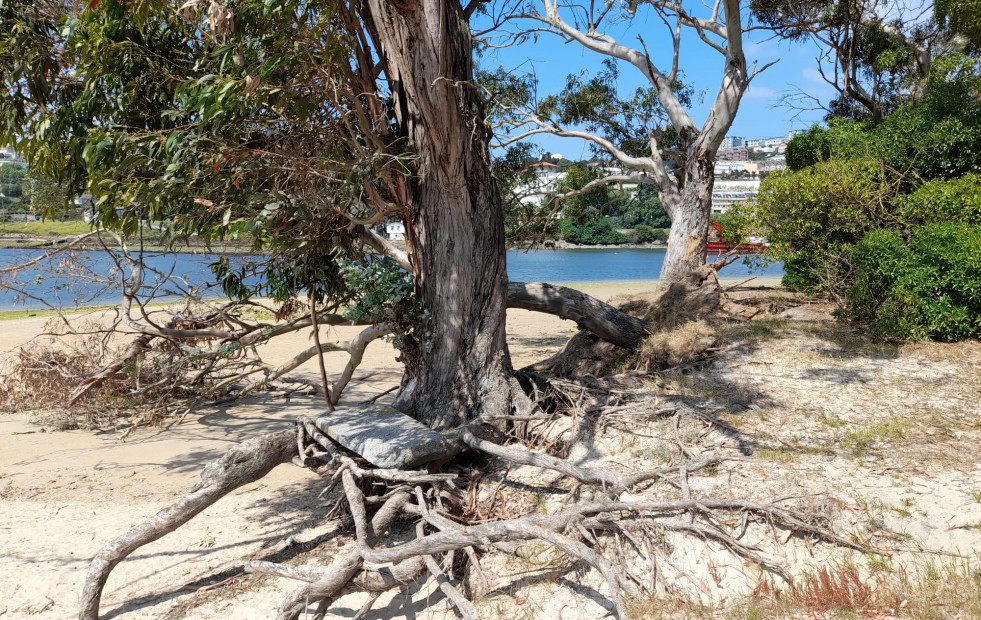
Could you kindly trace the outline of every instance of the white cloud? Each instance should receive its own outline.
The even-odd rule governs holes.
[[[758,100],[768,100],[776,98],[778,94],[776,91],[771,88],[765,86],[751,85],[745,93],[743,98]]]
[[[802,72],[802,76],[806,81],[823,85],[827,85],[827,83],[818,70],[814,68],[805,68]]]

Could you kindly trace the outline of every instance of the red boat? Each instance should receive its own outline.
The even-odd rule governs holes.
[[[734,247],[728,244],[722,238],[723,228],[721,224],[712,220],[710,223],[710,229],[706,246],[708,254],[724,254],[734,251],[740,254],[758,254],[763,252],[766,248],[768,244],[763,239],[751,237],[749,242],[742,243]]]

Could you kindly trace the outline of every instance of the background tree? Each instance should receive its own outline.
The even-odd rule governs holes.
[[[783,38],[795,41],[813,40],[821,50],[815,64],[822,78],[839,93],[832,102],[822,102],[805,91],[788,96],[788,104],[792,106],[824,108],[829,116],[880,123],[890,112],[924,93],[936,59],[950,52],[977,49],[977,31],[972,32],[970,24],[976,23],[977,11],[971,2],[948,1],[911,3],[903,0],[845,0],[832,3],[810,0],[752,0],[750,6],[754,17]]]
[[[637,20],[641,11],[664,23],[673,44],[673,55],[660,64],[651,58],[642,36],[640,49],[628,47],[601,31],[611,19],[623,16],[618,2],[570,5],[544,0],[541,12],[532,10],[520,16],[534,23],[530,30],[545,31],[609,57],[604,70],[593,77],[571,75],[565,89],[557,95],[545,98],[530,110],[519,110],[523,102],[502,102],[503,114],[516,130],[501,145],[513,144],[535,135],[546,134],[587,140],[624,169],[624,174],[607,175],[596,184],[633,183],[657,185],[661,203],[673,222],[660,279],[665,285],[704,265],[716,152],[733,121],[741,99],[754,76],[767,67],[749,69],[743,51],[744,20],[739,0],[722,0],[707,8],[700,3],[664,1],[630,2],[626,9]],[[700,128],[690,115],[691,91],[681,83],[680,65],[682,32],[690,32],[721,56],[720,82],[710,111]],[[650,87],[637,90],[630,98],[619,98],[616,87],[617,67],[614,61],[630,64],[649,81]]]
[[[375,3],[291,0],[185,3],[180,13],[161,0],[132,3],[107,0],[80,11],[67,4],[6,3],[7,15],[25,26],[7,30],[3,73],[12,96],[2,102],[8,142],[16,143],[36,171],[58,179],[71,194],[87,189],[98,199],[98,224],[127,236],[137,233],[142,219],[161,227],[165,242],[178,243],[194,235],[203,239],[251,238],[253,249],[267,254],[255,286],[245,286],[245,275],[220,262],[214,267],[227,294],[237,299],[264,293],[281,300],[286,312],[305,294],[324,312],[362,298],[364,292],[350,286],[342,268],[346,261],[365,261],[366,253],[391,250],[367,229],[384,218],[400,218],[407,228],[407,254],[392,252],[413,277],[416,314],[394,322],[407,371],[397,406],[435,428],[448,428],[482,417],[507,415],[517,388],[505,343],[504,316],[509,291],[505,268],[504,211],[491,170],[484,124],[483,102],[477,89],[459,87],[473,82],[472,44],[466,10],[457,2]],[[524,307],[566,313],[559,288],[546,299],[519,284],[512,284]],[[619,342],[636,343],[645,333],[640,323],[622,315],[628,327]],[[439,30],[435,42],[422,34]]]

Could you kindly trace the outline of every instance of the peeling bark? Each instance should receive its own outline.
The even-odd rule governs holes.
[[[473,82],[472,40],[467,20],[459,3],[451,0],[408,0],[397,2],[367,0],[363,14],[381,53],[400,131],[418,156],[418,169],[410,181],[410,199],[404,207],[408,246],[418,299],[429,315],[402,353],[407,371],[395,406],[435,429],[445,429],[462,425],[485,414],[496,415],[507,413],[511,405],[509,379],[513,372],[505,337],[507,285],[503,209],[491,168],[483,104],[476,90],[469,85]]]
[[[659,286],[664,287],[680,280],[706,264],[706,247],[709,230],[714,180],[714,153],[699,150],[690,157],[685,169],[685,183],[682,189],[677,192],[676,207],[670,210],[672,221],[667,248],[659,279]]]

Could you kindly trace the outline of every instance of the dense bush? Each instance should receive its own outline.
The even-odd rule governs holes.
[[[981,174],[968,174],[960,178],[949,180],[936,180],[928,182],[911,194],[900,197],[898,204],[904,220],[912,224],[921,224],[939,221],[981,222]]]
[[[768,251],[770,258],[783,261],[785,273],[784,284],[792,290],[827,293],[840,297],[847,285],[841,286],[848,276],[851,249],[866,233],[879,227],[889,219],[888,206],[893,197],[893,190],[880,163],[872,158],[822,161],[801,171],[775,173],[762,184],[757,200],[731,209],[725,222],[726,238],[730,243],[738,243],[738,237],[765,231],[771,245]]]
[[[981,336],[981,95],[981,60],[954,53],[936,61],[923,95],[898,109],[878,124],[835,119],[825,128],[816,127],[791,141],[786,152],[789,171],[769,176],[762,184],[757,202],[735,207],[726,226],[727,241],[738,242],[738,237],[763,233],[771,242],[765,259],[785,262],[784,284],[794,290],[830,294],[843,308],[841,316],[867,323],[873,335],[880,338],[934,338],[948,340]]]
[[[671,222],[660,200],[657,187],[652,185],[641,185],[632,198],[624,197],[610,204],[607,210],[608,215],[612,218],[615,227],[631,229],[636,228],[641,225],[656,229],[661,228],[670,228]]]
[[[586,245],[615,245],[627,243],[628,239],[625,235],[615,230],[609,219],[604,218],[590,220],[580,223],[567,219],[560,221],[558,228],[563,239],[572,243]]]
[[[786,153],[787,166],[792,171],[800,171],[828,160],[875,157],[895,173],[906,191],[927,180],[956,178],[971,172],[981,172],[981,98],[977,95],[981,87],[981,60],[953,54],[937,61],[923,97],[913,103],[901,107],[878,125],[863,121],[832,119],[826,128],[816,126],[789,142]]]
[[[883,339],[887,338],[956,340],[981,335],[981,225],[947,222],[913,228],[908,241],[896,230],[879,230],[868,233],[854,248],[852,256],[856,270],[855,282],[847,290],[847,303],[843,316],[868,323],[871,336]]]
[[[661,228],[654,228],[644,224],[640,224],[635,227],[634,231],[638,242],[643,243],[660,242],[667,241],[669,230]]]

